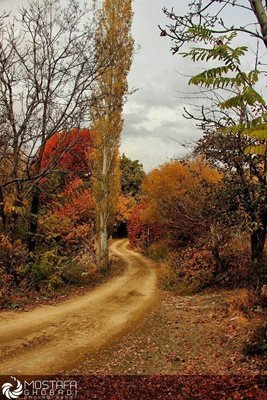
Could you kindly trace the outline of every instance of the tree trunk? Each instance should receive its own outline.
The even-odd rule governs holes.
[[[267,47],[267,17],[266,13],[262,0],[250,0],[251,7],[257,19],[260,26],[263,39],[266,49]]]
[[[99,231],[100,236],[99,240],[100,250],[99,258],[100,268],[101,271],[105,272],[108,270],[109,266],[109,258],[108,237],[108,231],[106,214],[106,210],[103,210],[99,216],[100,220],[100,233]]]
[[[2,187],[0,187],[0,216],[2,221],[3,231],[7,230],[6,229],[6,216],[4,208],[4,196]]]
[[[99,213],[99,260],[100,270],[104,272],[108,270],[109,266],[109,260],[108,237],[108,226],[109,204],[109,179],[108,172],[109,174],[108,167],[108,153],[105,146],[103,150],[102,169],[101,192],[101,203]]]
[[[257,260],[262,259],[263,255],[265,242],[266,238],[266,226],[264,227],[258,228],[256,231],[255,229],[251,235],[251,252],[253,262],[255,260]]]
[[[252,282],[254,289],[259,292],[261,288],[263,283],[265,283],[266,279],[266,267],[264,257],[264,249],[266,237],[266,226],[254,230],[251,236],[251,255],[253,270]]]
[[[36,247],[36,237],[38,225],[38,217],[40,201],[40,190],[36,187],[33,191],[32,196],[31,207],[29,223],[28,242],[28,251],[30,252],[34,252]]]

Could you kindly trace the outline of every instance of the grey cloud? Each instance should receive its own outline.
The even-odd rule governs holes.
[[[176,121],[162,120],[159,126],[149,129],[146,127],[139,124],[142,119],[136,117],[139,116],[134,113],[126,116],[125,121],[125,125],[123,131],[123,137],[129,137],[156,138],[162,141],[171,143],[173,139],[178,140],[183,143],[196,139],[199,135],[199,131],[194,128],[190,123],[186,123],[178,119]]]

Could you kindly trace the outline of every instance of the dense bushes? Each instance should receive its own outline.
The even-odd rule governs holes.
[[[71,129],[70,131],[58,132],[51,136],[46,142],[45,147],[37,150],[28,173],[34,173],[36,168],[45,173],[34,183],[26,180],[24,185],[19,184],[16,188],[11,186],[9,191],[5,190],[1,192],[0,207],[0,289],[2,296],[0,302],[4,303],[5,292],[10,294],[10,298],[19,292],[28,294],[34,291],[53,290],[64,284],[64,273],[70,267],[71,261],[89,242],[93,240],[95,213],[94,200],[91,187],[89,157],[92,147],[91,135],[89,129]],[[37,161],[40,155],[40,166]],[[6,304],[10,303],[6,298]],[[52,167],[53,172],[49,172]]]
[[[102,273],[98,268],[94,258],[95,255],[92,242],[84,250],[84,252],[79,252],[74,258],[72,253],[67,256],[61,255],[56,247],[43,253],[39,253],[30,260],[26,257],[21,259],[21,269],[17,271],[17,280],[14,279],[14,274],[9,274],[0,267],[0,309],[22,308],[26,305],[32,305],[55,298],[62,295],[65,297],[67,293],[72,293],[79,288],[94,287],[108,279],[114,275],[121,273],[125,266],[117,257],[111,256],[111,267],[108,274]]]
[[[160,277],[161,288],[175,290],[181,294],[187,294],[194,293],[208,286],[212,281],[216,268],[216,264],[211,252],[206,249],[188,248],[179,252],[172,252],[166,260],[161,264]]]
[[[245,247],[236,247],[232,244],[221,250],[220,257],[220,269],[218,269],[218,262],[210,249],[206,248],[187,247],[174,250],[167,246],[165,242],[156,242],[147,250],[147,254],[160,263],[160,283],[162,288],[168,290],[174,290],[182,294],[188,294],[197,292],[204,288],[215,286],[219,287],[232,288],[249,284],[251,279],[252,269],[251,261]]]
[[[165,240],[161,240],[161,241],[152,242],[152,244],[148,247],[147,248],[145,252],[146,255],[151,258],[156,262],[161,262],[165,260],[168,257],[169,253],[169,249],[170,245],[169,241]]]
[[[59,255],[57,248],[33,255],[29,256],[25,248],[22,247],[16,250],[17,260],[13,260],[13,268],[12,273],[7,273],[6,268],[0,267],[0,308],[15,308],[27,303],[31,300],[31,297],[40,296],[45,293],[48,294],[63,286],[67,272],[71,267],[71,259],[65,256]]]
[[[251,262],[251,253],[250,232],[245,213],[240,204],[238,193],[239,187],[229,188],[229,176],[225,177],[200,158],[192,161],[174,161],[165,164],[149,173],[143,182],[141,203],[135,208],[129,222],[129,238],[132,246],[141,248],[146,255],[161,263],[160,281],[163,288],[179,291],[181,293],[192,293],[213,285],[230,288],[239,286],[254,285],[259,274],[255,267],[255,262]]]
[[[230,242],[227,246],[222,249],[220,256],[223,269],[220,274],[219,273],[215,280],[215,283],[222,286],[231,287],[245,286],[249,285],[252,281],[253,267],[250,256],[248,246],[246,245],[242,246],[235,243]]]

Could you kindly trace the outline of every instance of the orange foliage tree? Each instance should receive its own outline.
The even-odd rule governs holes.
[[[213,210],[213,206],[211,200],[213,192],[219,184],[221,177],[219,173],[214,169],[211,168],[201,159],[197,160],[185,162],[175,161],[165,164],[158,168],[153,170],[145,179],[142,187],[143,193],[143,210],[138,210],[132,216],[130,225],[130,235],[134,243],[135,239],[134,230],[139,237],[138,229],[133,227],[137,224],[137,219],[145,225],[152,227],[156,224],[161,231],[161,239],[167,239],[177,246],[197,241],[201,238],[202,234],[208,232],[214,228],[214,214],[218,210]]]
[[[68,183],[63,192],[59,194],[57,201],[52,201],[49,205],[48,211],[42,219],[41,217],[41,230],[43,235],[49,238],[56,240],[59,245],[59,240],[62,247],[65,248],[73,245],[78,250],[91,239],[94,233],[95,209],[95,203],[91,188],[80,178],[75,178]]]
[[[207,207],[209,196],[213,188],[220,180],[220,174],[215,170],[211,168],[201,160],[194,160],[196,161],[186,162],[175,161],[165,164],[159,168],[152,171],[146,178],[143,185],[144,199],[145,203],[149,204],[142,215],[145,222],[158,222],[165,227],[168,235],[175,240],[184,238],[189,240],[198,235],[211,224],[210,213]]]

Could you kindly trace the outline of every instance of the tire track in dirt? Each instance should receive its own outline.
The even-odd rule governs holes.
[[[71,299],[55,306],[43,306],[29,312],[4,312],[0,314],[0,374],[54,374],[77,365],[85,359],[87,355],[108,344],[114,337],[127,331],[153,306],[157,297],[157,277],[155,265],[152,261],[137,253],[128,249],[128,240],[116,240],[111,246],[111,252],[127,262],[127,267],[124,273],[85,295]]]

